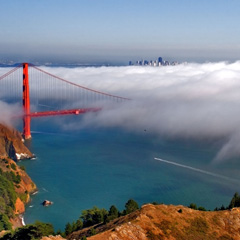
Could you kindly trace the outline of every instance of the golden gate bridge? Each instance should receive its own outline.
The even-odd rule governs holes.
[[[0,77],[0,100],[11,103],[16,103],[22,101],[23,111],[22,117],[23,121],[23,137],[27,139],[31,138],[31,118],[73,114],[83,114],[89,112],[95,112],[101,110],[101,103],[109,100],[118,102],[131,99],[119,96],[118,96],[92,89],[64,79],[54,75],[30,63],[21,63]]]

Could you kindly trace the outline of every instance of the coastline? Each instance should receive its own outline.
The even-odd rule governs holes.
[[[22,214],[21,214],[17,216],[13,219],[10,219],[10,221],[12,224],[12,226],[13,230],[17,229],[17,228],[26,226],[25,221],[24,223],[24,218]]]
[[[24,215],[20,215],[19,217],[21,220],[22,226],[26,226],[24,219]]]

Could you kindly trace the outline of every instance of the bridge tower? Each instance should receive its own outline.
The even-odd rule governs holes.
[[[30,139],[31,137],[30,123],[31,119],[30,114],[30,103],[29,86],[29,82],[28,67],[28,63],[23,63],[23,109],[24,113],[23,122],[23,135],[25,139]]]

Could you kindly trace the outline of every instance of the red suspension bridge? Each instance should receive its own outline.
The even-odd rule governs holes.
[[[25,139],[31,138],[31,118],[36,117],[52,116],[74,114],[81,114],[89,112],[95,112],[101,110],[101,104],[109,100],[119,101],[130,100],[127,98],[121,97],[82,86],[78,84],[64,79],[54,75],[32,64],[22,63],[9,71],[0,77],[0,100],[11,103],[16,103],[22,100],[23,112],[22,116],[23,120],[23,135]]]

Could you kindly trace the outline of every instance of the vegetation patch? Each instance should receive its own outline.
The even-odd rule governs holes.
[[[28,199],[28,191],[23,192],[25,193],[21,193],[19,194],[19,198],[20,198],[22,202],[26,203]]]
[[[16,164],[15,163],[11,163],[11,165],[10,165],[13,170],[16,171]]]
[[[8,216],[4,214],[0,214],[0,231],[5,230],[10,230],[12,229],[12,225],[9,221],[9,220]]]
[[[2,240],[38,240],[45,236],[53,235],[54,234],[54,230],[52,225],[47,223],[43,223],[38,221],[34,224],[26,225],[25,227],[19,228],[15,231],[11,233],[11,232],[8,233],[4,235],[1,239]]]
[[[209,226],[205,219],[201,217],[196,217],[191,221],[190,226],[186,227],[185,228],[184,230],[185,234],[190,238],[188,239],[201,240],[210,240],[214,239],[213,235],[208,233],[209,227]]]
[[[12,181],[7,178],[5,173],[0,170],[0,214],[4,214],[8,216],[9,218],[13,217],[13,213],[15,209],[15,204],[17,197]]]
[[[206,209],[205,208],[201,206],[197,207],[198,206],[194,203],[191,203],[189,206],[189,208],[196,210],[202,211],[206,211]]]
[[[123,216],[127,214],[129,214],[139,209],[138,203],[132,199],[131,199],[127,201],[125,205],[125,209],[121,212],[115,207],[117,206],[112,205],[109,210],[107,210],[103,208],[101,209],[95,206],[93,208],[89,209],[83,210],[78,220],[73,222],[74,223],[67,223],[65,227],[65,232],[58,231],[57,233],[63,236],[63,237],[67,236],[73,232],[75,231],[82,230],[80,229],[91,227],[96,225],[99,226],[106,224],[121,216]],[[91,236],[96,234],[100,232],[102,230],[100,230],[95,227],[91,228],[87,231],[85,233],[86,236]]]

